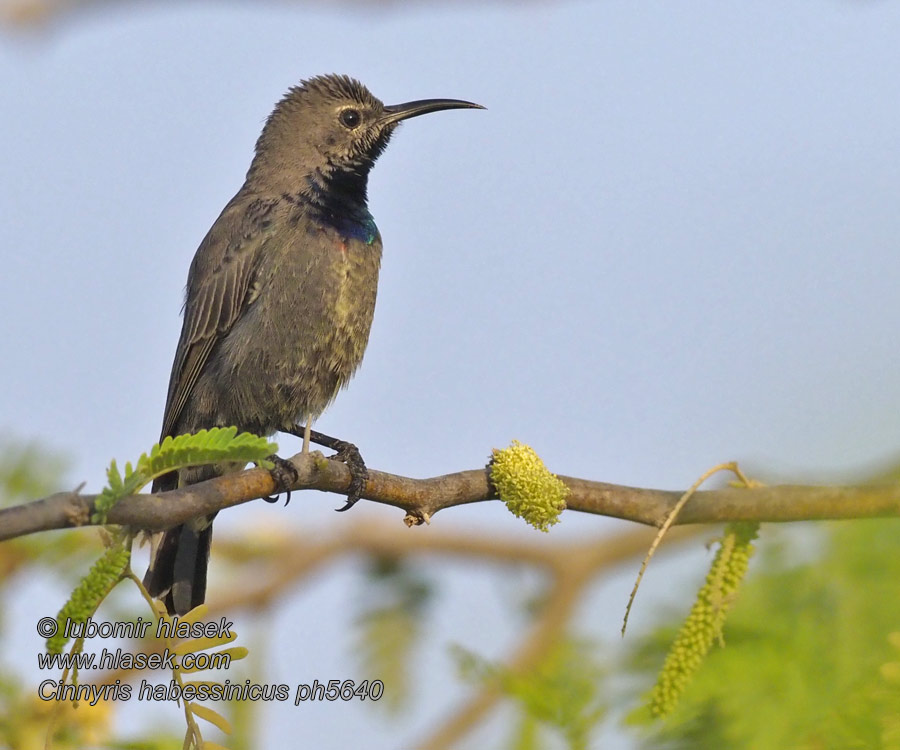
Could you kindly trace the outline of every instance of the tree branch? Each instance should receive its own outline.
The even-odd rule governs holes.
[[[900,483],[871,486],[813,486],[785,485],[747,489],[727,488],[697,492],[678,517],[677,524],[711,523],[744,520],[774,522],[900,516]],[[108,514],[108,523],[149,530],[162,530],[199,516],[272,494],[277,488],[268,470],[249,469],[169,492],[131,496],[118,503]],[[362,498],[406,510],[407,525],[426,523],[438,510],[497,498],[486,467],[425,479],[415,479],[371,470]],[[637,488],[570,477],[559,477],[572,491],[567,501],[568,509],[658,526],[681,496],[682,492]],[[0,541],[41,531],[90,525],[96,496],[62,492],[26,504],[0,509]],[[297,454],[290,460],[299,473],[293,491],[313,489],[333,493],[345,493],[351,479],[346,465],[317,454]]]

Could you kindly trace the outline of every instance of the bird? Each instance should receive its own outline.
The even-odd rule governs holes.
[[[308,453],[310,440],[337,450],[337,457],[347,463],[353,477],[345,510],[358,499],[366,471],[355,445],[312,431],[311,426],[361,364],[373,319],[382,249],[382,237],[367,206],[367,175],[402,121],[440,110],[485,108],[480,105],[458,99],[424,99],[386,106],[355,78],[333,74],[311,77],[290,88],[266,119],[243,185],[225,207],[200,244],[191,264],[186,286],[182,328],[172,367],[160,439],[210,428],[232,426],[261,436],[284,432],[304,437],[303,451]],[[156,535],[144,584],[149,594],[162,601],[171,615],[182,615],[205,601],[213,515],[193,519]],[[157,478],[151,491],[161,492],[196,483],[243,467],[215,465],[182,469]],[[290,486],[279,473],[282,490]]]

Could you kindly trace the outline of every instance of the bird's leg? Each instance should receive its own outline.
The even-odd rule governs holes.
[[[272,496],[263,497],[264,500],[270,503],[277,502],[278,496],[281,492],[286,492],[286,498],[285,507],[289,504],[291,497],[291,488],[299,477],[297,470],[289,461],[273,454],[266,460],[273,461],[274,467],[269,471],[276,485],[276,493]]]
[[[298,424],[287,432],[299,437],[303,434],[303,439],[337,452],[329,458],[345,463],[351,473],[351,480],[347,494],[347,502],[342,508],[336,509],[340,512],[348,510],[359,500],[369,474],[365,464],[358,449],[354,444],[332,437],[311,429],[311,419],[303,429]]]
[[[309,454],[309,449],[311,437],[311,432],[312,416],[308,414],[304,432],[303,437],[303,441],[302,454]]]

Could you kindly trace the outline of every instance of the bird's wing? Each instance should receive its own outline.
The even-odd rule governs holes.
[[[224,337],[248,306],[248,293],[253,282],[261,247],[266,239],[269,222],[265,217],[275,204],[267,203],[260,208],[259,201],[249,206],[239,204],[236,198],[223,212],[200,245],[191,266],[188,281],[183,326],[171,373],[161,439],[172,434],[184,407],[215,345]]]

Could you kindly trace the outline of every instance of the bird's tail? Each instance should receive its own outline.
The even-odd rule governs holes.
[[[207,575],[212,529],[211,523],[204,528],[199,530],[193,527],[193,521],[165,531],[144,578],[144,584],[150,595],[163,601],[170,615],[183,615],[205,601]]]
[[[207,573],[211,541],[213,516],[191,520],[164,532],[153,552],[151,561],[143,582],[150,595],[163,601],[170,615],[183,615],[205,601]],[[178,479],[173,475],[167,475],[154,482],[153,491],[157,492],[175,488]]]

